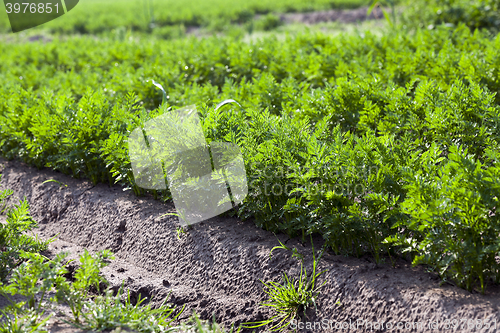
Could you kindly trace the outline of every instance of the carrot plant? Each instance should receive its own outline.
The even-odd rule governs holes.
[[[13,191],[9,189],[7,189],[0,192],[0,213],[4,213],[7,208],[7,198],[11,196],[13,193]],[[1,174],[0,176],[1,178]]]
[[[54,260],[49,260],[38,253],[21,252],[20,257],[26,260],[13,270],[9,279],[9,283],[3,286],[0,291],[6,297],[17,295],[21,295],[26,297],[26,301],[18,303],[11,301],[11,305],[15,312],[23,313],[25,309],[39,316],[34,318],[37,322],[44,314],[45,310],[43,307],[47,301],[46,297],[50,291],[53,291],[53,287],[63,279],[62,275],[66,272],[64,265],[65,254],[58,255]]]
[[[2,311],[5,320],[0,324],[0,332],[36,332],[43,331],[51,315],[45,315],[45,311],[57,302],[64,302],[69,306],[74,318],[66,321],[78,328],[98,331],[122,327],[132,329],[137,332],[161,332],[174,329],[173,323],[183,311],[163,303],[160,307],[153,309],[150,304],[143,304],[144,300],[139,295],[139,300],[133,305],[130,296],[130,291],[127,291],[125,303],[121,299],[124,294],[123,286],[116,294],[110,289],[106,289],[103,294],[99,294],[99,286],[106,282],[100,274],[100,269],[106,265],[105,260],[111,258],[110,251],[102,251],[95,255],[90,255],[86,250],[79,259],[81,265],[74,273],[74,283],[66,279],[67,269],[66,253],[59,254],[55,259],[50,260],[39,254],[24,252],[20,255],[25,261],[15,268],[9,276],[9,282],[0,286],[0,294],[10,300],[11,305]],[[23,295],[27,301],[16,302],[11,300],[11,296]],[[97,297],[89,294],[90,287],[94,287],[98,292]],[[49,291],[54,296],[49,298]]]
[[[406,226],[413,236],[412,240],[398,236],[387,237],[387,241],[399,244],[407,251],[415,254],[414,264],[424,263],[431,266],[444,278],[449,277],[459,285],[471,291],[477,283],[483,294],[490,277],[498,284],[500,266],[496,259],[500,246],[498,239],[500,224],[495,213],[500,193],[499,168],[485,168],[483,164],[468,153],[467,149],[452,146],[446,162],[441,165],[436,172],[423,173],[416,176],[415,181],[408,184],[408,195],[402,206],[403,211],[412,216]],[[433,161],[430,156],[424,160],[424,168],[430,171]]]
[[[81,318],[86,310],[87,303],[86,303],[89,298],[90,287],[94,287],[99,293],[99,287],[101,283],[107,283],[100,274],[100,269],[107,265],[106,260],[113,258],[111,252],[107,250],[99,252],[96,256],[91,256],[86,249],[79,259],[81,265],[75,272],[75,281],[72,283],[64,279],[57,281],[57,292],[56,299],[60,302],[65,302],[70,308],[75,323],[80,323]]]
[[[26,259],[22,253],[34,253],[45,250],[50,242],[50,240],[46,241],[39,240],[36,236],[32,236],[26,233],[37,227],[37,222],[31,216],[29,212],[29,206],[28,202],[25,198],[17,205],[7,209],[6,224],[0,224],[0,281],[4,281],[11,271]]]

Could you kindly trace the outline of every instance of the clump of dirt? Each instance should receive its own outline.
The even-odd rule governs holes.
[[[273,314],[258,304],[265,299],[261,281],[280,281],[283,272],[294,276],[298,271],[298,263],[289,253],[276,251],[269,257],[270,249],[280,244],[272,233],[257,228],[252,222],[230,217],[217,217],[195,225],[185,234],[176,235],[177,222],[175,216],[161,216],[174,210],[173,204],[156,201],[148,197],[139,198],[117,186],[94,185],[84,180],[78,180],[47,169],[37,170],[20,162],[2,160],[1,189],[12,188],[18,198],[26,197],[30,201],[32,215],[41,224],[38,233],[44,237],[56,236],[61,240],[51,245],[50,251],[68,251],[76,256],[83,247],[92,250],[111,249],[118,259],[103,271],[114,287],[124,282],[136,295],[161,300],[171,292],[169,301],[179,306],[186,305],[186,319],[194,309],[203,319],[211,320],[214,314],[217,321],[226,326],[268,318]],[[439,279],[421,267],[412,268],[410,264],[402,259],[397,260],[395,268],[388,264],[376,265],[371,258],[348,258],[325,252],[318,268],[327,270],[318,283],[326,282],[317,301],[317,313],[313,310],[309,311],[304,331],[322,332],[339,330],[369,332],[371,327],[375,331],[420,332],[445,330],[451,332],[468,331],[467,326],[445,329],[445,324],[455,319],[462,325],[464,320],[480,320],[490,324],[490,328],[475,329],[479,332],[496,332],[495,319],[500,326],[500,289],[496,286],[488,288],[486,295],[472,293],[448,284],[440,285]],[[311,265],[311,245],[279,235],[280,240],[308,255],[306,262]],[[54,179],[66,185],[62,186],[54,182],[41,184],[48,179]],[[321,246],[321,239],[314,239],[315,247]]]

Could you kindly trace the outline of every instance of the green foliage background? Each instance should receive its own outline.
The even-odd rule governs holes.
[[[150,32],[154,29],[167,31],[174,27],[209,27],[216,30],[229,23],[245,23],[251,21],[254,16],[271,13],[298,12],[333,9],[354,8],[367,4],[367,0],[276,0],[271,2],[263,0],[185,0],[181,1],[173,0],[81,0],[77,6],[65,15],[64,19],[55,20],[44,25],[40,28],[55,33],[65,33],[97,34],[123,27],[135,31]],[[0,32],[10,31],[8,18],[3,8],[0,12]]]
[[[408,26],[415,26],[432,29],[439,25],[446,25],[455,27],[462,23],[473,29],[486,29],[498,33],[500,26],[500,0],[425,0],[423,1],[415,1],[409,2],[409,6],[403,19]]]

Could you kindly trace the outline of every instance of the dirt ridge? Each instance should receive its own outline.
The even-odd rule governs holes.
[[[326,22],[354,23],[369,20],[383,19],[383,11],[377,6],[368,16],[368,7],[359,7],[361,8],[349,9],[337,9],[299,13],[289,13],[281,14],[280,17],[281,21],[287,24],[296,23],[301,23],[311,25]]]
[[[26,197],[31,205],[31,213],[40,224],[39,233],[45,238],[58,234],[59,240],[94,250],[109,249],[116,253],[119,263],[110,267],[106,274],[114,276],[113,284],[120,285],[127,275],[133,276],[128,283],[136,290],[149,296],[153,294],[165,295],[171,292],[171,302],[178,305],[186,305],[186,314],[195,309],[203,319],[211,319],[213,313],[217,321],[228,327],[233,323],[261,320],[270,316],[271,312],[257,306],[265,299],[260,280],[279,281],[283,271],[294,276],[300,268],[287,252],[276,252],[269,258],[270,249],[279,244],[272,233],[259,229],[251,222],[229,217],[218,217],[198,224],[178,238],[175,218],[171,216],[159,217],[168,212],[174,212],[173,204],[156,201],[151,198],[139,198],[118,186],[94,185],[85,180],[78,180],[48,169],[38,170],[17,161],[0,160],[2,177],[0,187],[13,189],[17,198]],[[458,328],[444,329],[445,320],[481,320],[500,325],[500,289],[497,285],[488,288],[486,295],[471,293],[449,284],[439,285],[439,281],[434,274],[427,273],[423,267],[414,268],[402,259],[398,260],[395,268],[388,264],[376,265],[371,258],[349,258],[326,253],[320,263],[320,269],[328,269],[318,283],[328,279],[317,302],[319,312],[308,311],[309,331],[320,332],[371,332],[368,325],[355,326],[357,319],[368,323],[393,323],[394,328],[372,331],[411,332],[443,331],[450,332],[495,332],[494,327],[471,330]],[[278,235],[289,246],[296,247],[304,254],[311,254],[311,248],[294,239],[288,240],[284,235]],[[325,326],[326,320],[332,325],[344,324],[344,330]],[[397,323],[418,323],[410,327],[396,328]],[[68,186],[61,186],[54,182],[42,184],[47,179],[54,179]],[[314,239],[316,248],[321,245],[321,239]],[[433,330],[432,322],[438,322],[438,329]]]

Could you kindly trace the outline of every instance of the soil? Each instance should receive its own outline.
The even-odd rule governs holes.
[[[282,22],[288,24],[292,23],[315,24],[326,22],[331,22],[335,21],[343,23],[353,23],[376,19],[382,19],[383,15],[382,10],[378,7],[374,8],[371,14],[367,16],[368,7],[361,7],[354,9],[336,10],[318,11],[306,13],[292,13],[282,14],[280,17]]]
[[[78,180],[48,169],[38,170],[17,161],[0,160],[2,177],[0,189],[13,189],[17,198],[26,197],[31,205],[31,213],[39,223],[38,233],[45,238],[57,236],[58,241],[52,243],[49,252],[69,251],[75,257],[84,248],[91,250],[111,249],[117,258],[103,273],[115,288],[123,283],[135,294],[150,298],[155,295],[158,302],[169,295],[169,302],[187,308],[182,316],[186,319],[194,310],[204,319],[211,319],[214,314],[216,321],[227,327],[245,322],[262,320],[271,316],[272,312],[258,306],[265,298],[261,281],[280,281],[283,271],[295,277],[299,268],[297,261],[284,251],[275,251],[271,259],[269,253],[273,247],[279,245],[276,236],[291,247],[295,247],[306,256],[307,266],[311,264],[311,245],[281,235],[277,236],[256,227],[252,221],[242,221],[234,217],[220,216],[195,225],[184,234],[177,235],[176,229],[178,225],[175,217],[162,215],[176,210],[171,202],[163,203],[148,197],[137,197],[118,186],[94,185],[85,180]],[[371,257],[355,258],[325,253],[318,267],[327,271],[320,278],[319,283],[325,283],[317,300],[317,312],[312,309],[308,311],[304,332],[372,332],[366,323],[373,323],[373,331],[380,332],[496,332],[495,322],[500,326],[500,287],[491,285],[484,295],[475,292],[471,293],[447,283],[440,286],[440,280],[421,266],[414,267],[403,259],[397,259],[393,267],[390,263],[377,265]],[[490,324],[490,328],[468,329],[466,320],[480,320]],[[458,320],[459,326],[446,329],[446,320]],[[323,244],[318,236],[313,242],[317,249]],[[54,182],[41,184],[51,178],[68,186],[61,186]],[[384,329],[377,329],[376,322],[385,324]],[[333,325],[333,329],[326,327],[327,320]]]

